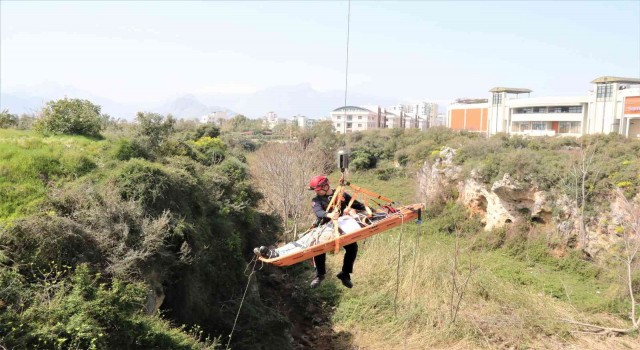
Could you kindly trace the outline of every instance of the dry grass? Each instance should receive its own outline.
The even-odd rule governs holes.
[[[400,265],[398,277],[398,247],[401,229],[397,229],[380,234],[362,243],[353,278],[356,287],[344,293],[333,319],[336,331],[349,331],[352,335],[352,349],[565,349],[592,348],[599,340],[591,336],[576,333],[563,319],[589,320],[609,324],[621,324],[620,320],[602,315],[591,315],[579,312],[568,303],[527,287],[516,285],[497,276],[489,268],[474,265],[474,255],[463,248],[459,256],[458,277],[468,274],[468,258],[475,270],[465,291],[456,320],[452,323],[452,310],[451,303],[454,238],[440,235],[417,235],[416,224],[406,224],[402,229],[402,239],[400,243]],[[606,341],[609,345],[601,348],[614,349],[635,348],[634,340],[625,337]],[[329,266],[339,269],[342,254],[330,257]]]

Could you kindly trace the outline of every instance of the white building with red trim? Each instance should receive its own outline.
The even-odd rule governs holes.
[[[579,136],[587,134],[610,133],[614,132],[629,137],[640,138],[640,79],[603,76],[592,81],[592,90],[582,96],[530,97],[531,89],[499,87],[488,90],[491,94],[488,99],[460,100],[448,107],[446,126],[456,130],[466,130],[486,133],[490,135],[501,133],[534,136],[552,136],[556,135]]]

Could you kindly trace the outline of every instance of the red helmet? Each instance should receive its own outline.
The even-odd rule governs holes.
[[[317,190],[321,189],[324,185],[328,185],[329,181],[327,177],[322,175],[319,175],[312,178],[309,183],[309,189],[312,190]]]

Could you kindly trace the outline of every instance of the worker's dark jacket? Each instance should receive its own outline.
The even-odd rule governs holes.
[[[312,199],[312,208],[316,216],[321,222],[318,224],[323,224],[328,222],[331,220],[327,216],[326,208],[327,208],[330,202],[333,195],[338,195],[334,192],[331,196],[320,196],[318,195]],[[340,214],[344,211],[352,198],[347,192],[343,192],[343,196],[340,205]],[[365,210],[365,206],[361,203],[355,200],[351,207],[357,210]]]
[[[317,196],[312,199],[312,208],[319,221],[319,224],[323,224],[328,222],[331,220],[327,216],[326,208],[327,208],[331,200],[332,196],[338,193],[334,193],[330,196]],[[342,272],[349,274],[353,272],[353,266],[357,255],[358,249],[357,241],[344,246],[346,252],[343,261]],[[313,259],[316,267],[316,273],[319,275],[326,275],[326,268],[325,264],[326,260],[326,254],[323,253],[314,257]],[[351,200],[352,197],[347,193],[343,193],[343,197],[340,206],[340,214],[344,211]],[[366,210],[365,206],[361,203],[355,200],[351,207],[357,210]]]

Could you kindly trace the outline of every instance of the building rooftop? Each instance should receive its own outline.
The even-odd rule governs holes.
[[[601,76],[590,82],[594,84],[613,83],[623,83],[636,84],[640,84],[640,79],[636,78],[629,78],[610,76]]]
[[[520,93],[530,93],[533,91],[529,89],[519,88],[518,88],[498,87],[496,87],[489,90],[489,92],[500,93],[500,92],[513,93],[519,94]]]
[[[332,112],[336,112],[344,110],[352,109],[366,111],[370,111],[367,109],[362,107],[356,106],[344,106],[337,108],[332,111]]]
[[[474,99],[466,98],[462,98],[460,99],[456,99],[454,103],[461,104],[468,104],[487,103],[488,101],[488,99]]]

